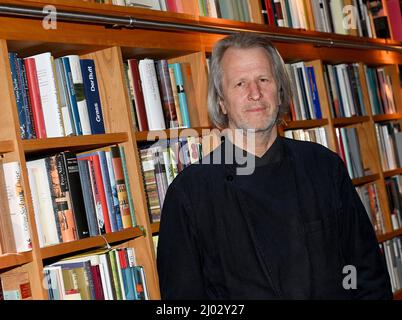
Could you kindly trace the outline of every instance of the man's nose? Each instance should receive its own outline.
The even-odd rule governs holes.
[[[251,100],[257,101],[258,100],[261,98],[261,91],[259,86],[258,83],[253,81],[254,82],[250,82],[249,86],[248,99]]]

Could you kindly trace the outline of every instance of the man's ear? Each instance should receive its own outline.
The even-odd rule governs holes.
[[[227,112],[224,102],[221,98],[218,98],[219,100],[218,99],[219,103],[218,101],[221,110],[223,114],[225,114],[226,116]]]

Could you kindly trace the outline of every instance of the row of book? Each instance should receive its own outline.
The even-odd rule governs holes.
[[[250,1],[244,0],[230,0],[232,1],[224,0],[199,0],[198,3],[199,8],[200,16],[207,16],[215,18],[221,18],[240,21],[247,22],[254,22],[252,15],[252,9]]]
[[[9,52],[9,60],[14,92],[20,125],[20,134],[22,139],[59,137],[63,136],[97,134],[105,133],[104,122],[96,75],[95,64],[92,59],[81,59],[76,55],[70,55],[54,59],[49,51],[47,52],[24,58],[20,58],[16,52]]]
[[[67,242],[116,231],[135,226],[136,223],[133,204],[131,198],[129,181],[127,177],[124,150],[122,146],[116,145],[77,154],[67,151],[62,152],[42,158],[27,161],[27,168],[40,247]]]
[[[402,241],[401,237],[397,237],[390,240],[384,241],[386,242],[380,244],[380,248],[383,253],[384,254],[388,272],[390,276],[391,286],[393,293],[401,289],[402,289]]]
[[[137,264],[134,248],[128,247],[126,248],[101,249],[64,259],[44,267],[44,273],[46,282],[46,286],[50,300],[149,300],[145,269]]]
[[[186,69],[191,67],[187,64],[175,63],[170,63],[165,59],[158,60],[148,59],[136,60],[138,59],[129,59],[125,65],[127,84],[134,117],[134,123],[138,131],[157,130],[182,127],[188,128],[191,126],[188,108],[187,92],[193,92],[191,76],[191,72]]]
[[[392,35],[395,40],[401,39],[401,32],[397,29],[402,27],[402,21],[397,9],[401,10],[398,0],[382,1],[344,0],[261,0],[262,11],[265,23],[272,26],[285,27],[357,36],[375,38],[388,38]]]
[[[107,4],[111,4],[120,6],[135,7],[154,10],[163,11],[182,13],[194,14],[193,9],[193,5],[189,4],[190,0],[95,0],[94,2],[98,3]]]
[[[359,73],[359,66],[356,62],[352,64],[324,65],[324,79],[331,108],[331,115],[336,118],[367,115],[366,108],[364,101],[361,83]]]
[[[0,274],[0,300],[32,300],[32,293],[30,281],[28,272],[18,271],[20,272],[11,272]]]
[[[147,196],[149,213],[151,222],[155,222],[160,221],[161,210],[167,189],[170,184],[177,175],[180,172],[190,165],[200,160],[202,156],[202,147],[199,138],[191,137],[183,138],[165,140],[161,140],[157,143],[150,145],[146,145],[140,146],[140,155],[144,181],[145,189]]]
[[[348,171],[349,175],[352,179],[362,177],[369,173],[365,169],[363,163],[361,153],[360,143],[357,130],[355,127],[342,127],[335,129],[338,146],[339,154],[345,164]]]
[[[356,190],[365,208],[371,223],[377,235],[386,233],[384,221],[383,211],[380,203],[377,185],[374,183],[370,183],[364,185],[355,187]]]
[[[380,157],[383,170],[391,170],[402,167],[402,135],[400,123],[391,121],[393,122],[379,123],[375,123],[375,128],[377,140],[378,141]]]
[[[328,148],[328,143],[325,128],[323,127],[316,127],[318,128],[304,129],[299,129],[291,130],[289,129],[285,130],[284,135],[286,137],[292,139],[304,141],[308,141],[318,143]]]
[[[390,114],[397,113],[396,109],[395,100],[393,92],[392,79],[386,68],[382,67],[369,67],[364,65],[365,76],[368,90],[369,98],[372,110],[373,115],[386,114]]]
[[[402,179],[401,175],[397,175],[385,179],[385,182],[388,200],[389,205],[390,209],[391,221],[391,225],[393,230],[397,230],[402,228]]]
[[[298,62],[291,64],[285,64],[293,89],[293,94],[291,106],[291,114],[292,120],[298,120],[321,119],[322,117],[320,102],[316,79],[313,66],[306,66],[305,62]]]

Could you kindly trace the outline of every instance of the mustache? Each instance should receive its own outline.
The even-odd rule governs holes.
[[[255,108],[261,108],[259,107],[270,108],[271,106],[271,104],[270,103],[262,102],[257,102],[253,103],[250,103],[246,105],[243,106],[243,110],[247,110]]]

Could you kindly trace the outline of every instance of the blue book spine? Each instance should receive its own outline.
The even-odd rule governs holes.
[[[111,223],[111,228],[112,232],[118,231],[119,230],[117,224],[116,217],[114,209],[114,206],[112,190],[110,182],[110,178],[108,166],[106,158],[105,151],[101,150],[102,151],[97,151],[97,155],[98,154],[101,167],[101,171],[105,192],[108,211],[109,218]]]
[[[22,98],[21,87],[19,83],[18,75],[17,70],[17,66],[16,62],[17,58],[16,53],[9,53],[9,60],[11,71],[12,80],[13,88],[14,93],[17,107],[19,122],[20,131],[20,135],[22,139],[28,139],[27,126],[27,118],[26,113],[24,109]]]
[[[36,138],[33,122],[33,116],[30,104],[28,89],[28,82],[27,82],[25,66],[22,58],[17,58],[16,63],[17,70],[19,82],[19,88],[20,86],[23,108],[26,118],[26,123],[27,139]]]
[[[313,101],[314,108],[316,119],[322,119],[321,107],[320,106],[319,96],[317,88],[315,76],[314,69],[311,65],[310,67],[307,67],[309,86],[311,94]]]
[[[191,127],[188,111],[187,101],[186,96],[186,94],[184,90],[184,85],[183,78],[181,70],[180,63],[172,63],[174,64],[169,64],[169,68],[173,68],[175,80],[176,80],[178,96],[180,108],[180,111],[182,116],[183,126],[189,128]]]
[[[105,133],[104,123],[98,85],[97,81],[95,65],[93,59],[80,59],[81,70],[83,78],[84,90],[85,95],[87,102],[88,113],[89,117],[91,130],[92,134],[101,134]]]
[[[66,57],[62,57],[63,67],[65,72],[67,87],[67,95],[71,106],[75,131],[77,135],[82,135],[82,129],[79,114],[77,101],[75,93],[74,84],[73,82],[71,69],[69,59]]]

